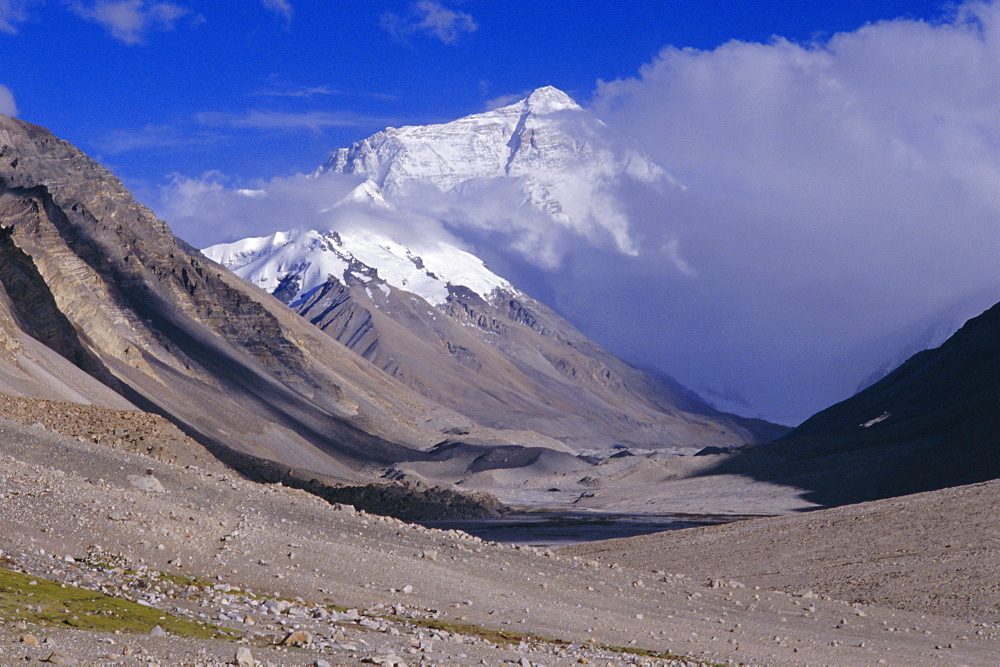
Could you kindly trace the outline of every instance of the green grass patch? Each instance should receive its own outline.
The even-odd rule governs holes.
[[[0,612],[3,616],[37,624],[107,632],[149,633],[157,624],[171,634],[199,638],[236,638],[243,634],[208,623],[199,623],[161,610],[82,588],[62,584],[41,578],[0,568]]]
[[[168,582],[180,587],[194,586],[200,589],[204,590],[213,588],[214,584],[211,582],[177,573],[167,572],[158,572],[154,571],[149,573],[150,576],[158,580]],[[241,595],[245,592],[240,591]]]

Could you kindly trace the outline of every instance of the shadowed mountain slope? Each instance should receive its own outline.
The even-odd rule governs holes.
[[[830,505],[889,497],[1000,478],[1000,303],[969,321],[940,347],[918,353],[886,377],[864,391],[817,414],[778,441],[746,450],[722,466],[724,472],[740,472],[764,479],[811,489],[808,499]]]

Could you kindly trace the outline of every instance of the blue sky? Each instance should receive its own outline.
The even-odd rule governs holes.
[[[313,171],[333,151],[390,125],[439,123],[477,112],[546,84],[565,90],[684,185],[683,193],[621,202],[640,252],[632,257],[583,239],[567,243],[559,266],[513,250],[509,238],[485,248],[471,238],[462,240],[526,291],[542,298],[594,339],[632,362],[664,370],[710,398],[742,412],[792,424],[852,393],[858,382],[930,330],[971,317],[1000,297],[1000,0],[851,0],[799,1],[676,0],[573,3],[518,0],[402,0],[356,3],[285,0],[0,0],[0,110],[49,128],[110,167],[140,198],[165,218],[182,237],[199,246],[230,240],[220,220],[193,204],[215,198],[216,211],[239,186],[301,192],[297,173]],[[243,226],[264,233],[294,225],[278,212],[267,218]]]
[[[598,82],[632,76],[665,45],[710,49],[731,39],[765,41],[776,35],[803,42],[899,15],[932,19],[941,15],[941,0],[828,0],[824,1],[634,0],[627,2],[539,2],[535,0],[344,2],[304,2],[300,0],[236,0],[229,2],[126,0],[0,0],[0,83],[11,91],[20,118],[43,125],[97,157],[137,189],[156,187],[170,173],[196,174],[213,169],[248,180],[312,169],[334,148],[349,144],[386,126],[448,120],[481,110],[493,99],[552,84],[587,102]]]

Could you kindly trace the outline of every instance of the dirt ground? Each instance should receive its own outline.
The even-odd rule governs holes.
[[[39,578],[133,600],[173,618],[209,622],[244,633],[244,639],[197,639],[173,633],[103,633],[42,624],[41,604],[6,609],[0,622],[0,664],[47,659],[66,664],[236,664],[238,648],[248,649],[259,664],[576,664],[662,664],[707,663],[799,665],[995,665],[1000,654],[996,609],[995,486],[984,485],[921,497],[585,546],[554,552],[486,543],[456,531],[441,532],[331,505],[298,490],[248,482],[212,463],[185,465],[63,436],[44,429],[0,421],[0,542],[6,567]],[[947,535],[937,517],[945,504],[951,513]]]

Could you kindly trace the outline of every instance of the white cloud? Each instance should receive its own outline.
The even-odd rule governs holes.
[[[113,37],[127,44],[139,44],[144,42],[146,34],[151,30],[160,30],[169,31],[173,29],[177,20],[189,13],[188,9],[169,2],[149,2],[145,0],[100,0],[95,3],[74,2],[70,7],[82,17],[104,26]]]
[[[6,86],[0,85],[0,114],[11,116],[16,116],[18,112],[12,91],[8,88]]]
[[[430,0],[421,0],[412,3],[409,15],[404,17],[391,12],[384,13],[381,20],[382,27],[395,37],[403,39],[414,33],[422,33],[437,39],[446,44],[454,44],[462,33],[471,33],[478,30],[478,25],[470,14],[446,8],[441,3]]]
[[[353,206],[335,206],[360,183],[360,178],[329,173],[316,176],[297,175],[244,184],[236,183],[219,172],[210,172],[196,178],[175,175],[169,184],[160,189],[156,211],[171,227],[175,234],[197,247],[293,229],[344,229],[362,226],[379,230],[404,243],[434,238],[460,244],[436,219],[418,214]]]
[[[293,14],[293,8],[288,0],[261,0],[262,4],[268,9],[283,17],[287,22],[291,22]]]
[[[641,320],[632,341],[623,341],[611,324],[590,329],[634,357],[680,373],[684,380],[738,391],[773,416],[794,420],[850,393],[860,376],[877,366],[897,331],[984,290],[1000,301],[1000,114],[1000,2],[971,2],[960,7],[952,19],[939,23],[899,20],[869,25],[816,44],[730,42],[710,51],[666,48],[634,78],[600,84],[594,105],[608,125],[630,134],[655,160],[688,187],[653,197],[642,193],[628,200],[631,230],[644,241],[641,261],[630,262],[610,254],[585,262],[587,270],[573,276],[571,262],[560,307],[577,321],[596,316],[594,302]],[[655,300],[655,312],[636,312],[622,302],[638,280]],[[678,276],[675,270],[686,266],[697,275]],[[671,249],[684,251],[681,265]],[[658,353],[642,333],[657,340]]]
[[[33,5],[41,4],[41,0],[0,0],[0,32],[11,34],[17,33],[16,24],[28,20],[28,9]]]

